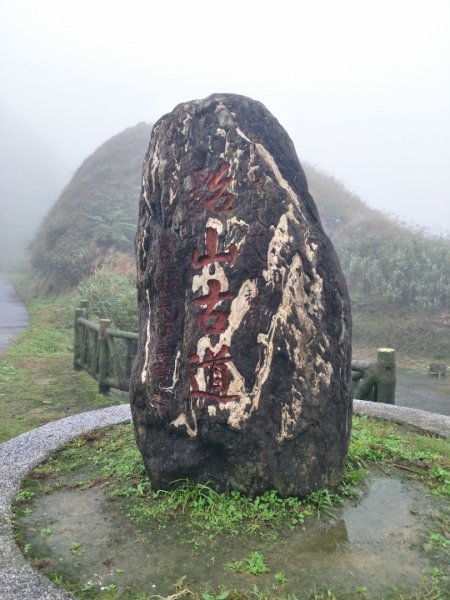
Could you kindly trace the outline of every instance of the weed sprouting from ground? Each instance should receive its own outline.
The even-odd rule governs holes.
[[[332,514],[334,507],[345,497],[357,495],[357,486],[365,476],[370,465],[382,463],[385,468],[398,467],[414,478],[426,482],[434,495],[449,495],[449,443],[441,439],[409,432],[392,423],[384,423],[365,417],[355,417],[347,467],[340,487],[337,491],[321,490],[313,492],[306,498],[282,498],[273,490],[251,499],[234,490],[228,495],[215,492],[208,484],[195,484],[187,480],[177,480],[171,490],[153,490],[150,481],[145,472],[141,456],[135,444],[131,425],[118,426],[107,431],[77,438],[34,471],[24,483],[21,500],[29,499],[38,490],[45,491],[39,473],[50,474],[54,480],[47,488],[51,491],[77,469],[83,469],[83,478],[78,484],[82,490],[100,484],[134,522],[144,524],[157,521],[162,528],[175,517],[184,521],[187,528],[212,537],[220,533],[232,535],[254,532],[268,534],[282,523],[291,528],[302,524],[311,515]]]
[[[243,560],[235,561],[228,563],[225,567],[226,570],[253,574],[254,575],[265,573],[269,573],[270,569],[267,565],[264,556],[259,551],[254,551],[249,554],[249,556]]]
[[[340,488],[334,491],[317,490],[304,499],[279,497],[273,490],[252,499],[235,491],[227,495],[216,492],[207,484],[195,484],[186,480],[176,481],[172,490],[154,490],[143,466],[143,461],[135,443],[131,424],[122,425],[80,436],[35,469],[25,481],[16,501],[15,511],[18,516],[29,514],[31,502],[38,496],[68,485],[83,490],[98,485],[124,517],[131,520],[139,531],[148,536],[151,531],[167,529],[180,546],[190,545],[194,556],[208,547],[213,554],[228,539],[248,536],[254,544],[250,553],[247,545],[244,556],[229,556],[223,576],[223,584],[231,576],[241,577],[258,575],[265,592],[254,585],[247,590],[234,590],[224,586],[207,592],[185,581],[169,596],[147,595],[109,586],[74,586],[67,583],[64,573],[61,580],[67,589],[72,589],[83,599],[103,598],[131,600],[157,598],[189,598],[207,600],[220,598],[274,600],[326,599],[342,600],[326,587],[297,596],[287,591],[293,579],[290,572],[288,578],[278,565],[273,564],[270,551],[274,543],[283,543],[283,532],[303,526],[310,516],[330,516],[344,498],[357,496],[366,476],[373,464],[385,471],[399,469],[405,476],[425,483],[433,495],[446,496],[448,492],[450,459],[448,441],[408,431],[406,428],[364,417],[355,417],[347,467]],[[448,518],[442,514],[424,534],[424,542],[432,553],[448,552]],[[423,594],[410,597],[443,600],[441,589],[445,582],[441,563],[437,562],[424,575]],[[55,565],[48,562],[48,552],[37,553],[34,547],[27,546],[25,537],[18,540],[22,548],[43,572],[53,573]],[[70,547],[70,553],[77,558],[82,556],[85,546],[75,538]],[[40,538],[53,539],[48,526],[44,523]],[[365,598],[360,585],[351,598]],[[404,600],[400,594],[394,599]],[[272,592],[266,592],[271,584]]]
[[[348,464],[343,483],[346,485],[354,470],[372,464],[383,464],[384,468],[400,468],[416,479],[424,481],[430,488],[433,495],[450,496],[450,447],[448,440],[432,436],[418,434],[391,422],[384,422],[363,416],[353,418],[353,425],[352,436],[348,456]]]

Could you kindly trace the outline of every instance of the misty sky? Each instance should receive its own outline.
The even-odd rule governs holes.
[[[204,1],[100,0],[0,0],[0,107],[29,128],[30,136],[37,137],[64,167],[67,182],[80,163],[110,136],[141,121],[153,122],[180,102],[218,92],[232,92],[247,95],[263,102],[292,136],[300,158],[334,175],[371,206],[399,216],[403,221],[450,231],[450,0],[421,0],[258,1],[232,0],[221,2]],[[7,142],[23,168],[34,156],[17,152],[15,133],[9,128]]]

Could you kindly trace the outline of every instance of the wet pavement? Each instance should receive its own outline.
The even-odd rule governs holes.
[[[28,315],[26,310],[9,280],[4,276],[0,275],[0,355],[6,350],[9,345],[12,338],[28,325]]]
[[[427,374],[417,374],[403,373],[400,369],[397,373],[396,398],[396,405],[423,410],[448,416],[450,416],[450,373],[440,379],[436,377],[432,377]]]

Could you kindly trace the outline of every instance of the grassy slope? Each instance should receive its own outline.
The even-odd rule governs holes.
[[[95,263],[103,258],[111,248],[132,253],[138,212],[138,203],[141,181],[142,164],[150,136],[151,124],[141,123],[134,127],[129,128],[108,140],[84,161],[45,219],[37,232],[31,245],[31,262],[43,278],[45,288],[56,291],[75,285],[88,274]]]
[[[394,221],[379,211],[371,209],[334,178],[318,171],[309,165],[304,165],[311,192],[317,204],[324,227],[335,247],[346,277],[352,302],[354,346],[373,357],[378,347],[387,346],[394,347],[401,361],[408,364],[413,356],[421,365],[422,373],[426,363],[439,361],[450,362],[450,338],[448,326],[443,325],[450,317],[450,239],[425,237],[420,231],[414,231]]]
[[[8,351],[0,357],[0,402],[2,417],[0,421],[0,443],[6,440],[52,420],[110,405],[116,402],[114,399],[98,395],[96,382],[84,372],[74,371],[72,367],[73,357],[71,298],[65,294],[57,298],[49,297],[45,300],[28,299],[26,305],[30,319],[30,326],[17,337]]]
[[[395,348],[400,356],[416,356],[425,364],[436,360],[450,362],[450,338],[447,327],[430,326],[430,315],[444,317],[446,312],[450,314],[450,239],[430,239],[397,223],[378,211],[371,209],[337,180],[306,164],[305,169],[310,189],[318,207],[324,227],[334,244],[348,282],[354,317],[354,343],[374,353],[377,347],[390,345]],[[137,214],[142,163],[152,126],[142,123],[111,138],[85,160],[43,223],[32,244],[32,260],[43,281],[43,289],[63,290],[85,280],[95,264],[109,259],[112,249],[131,254]],[[95,294],[100,282],[90,282],[86,291]],[[135,276],[132,268],[130,278]]]

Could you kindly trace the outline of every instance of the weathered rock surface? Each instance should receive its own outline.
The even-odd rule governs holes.
[[[348,293],[334,249],[324,233],[302,169],[288,134],[262,104],[241,96],[221,94],[179,105],[154,126],[144,165],[139,224],[136,239],[140,317],[139,350],[132,377],[131,405],[137,440],[154,487],[166,487],[180,477],[209,483],[218,490],[238,489],[251,494],[274,488],[282,495],[302,495],[320,487],[338,485],[346,458],[351,422],[351,324]]]

